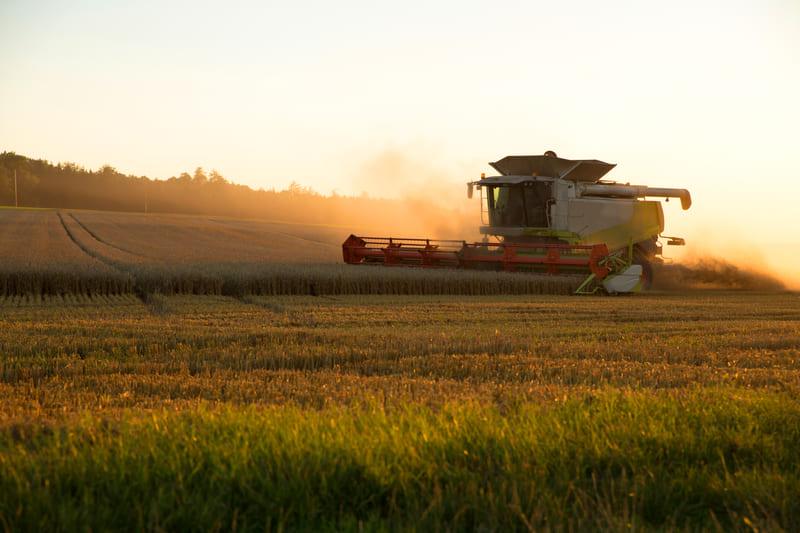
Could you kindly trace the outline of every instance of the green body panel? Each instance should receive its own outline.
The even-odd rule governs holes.
[[[605,243],[611,251],[625,247],[632,243],[636,243],[657,237],[664,229],[663,211],[660,202],[652,201],[632,201],[632,214],[628,220],[601,230],[581,235],[581,240],[587,244]]]
[[[583,244],[581,237],[576,233],[568,231],[557,231],[546,228],[537,228],[529,227],[524,229],[524,237],[547,238],[553,238],[562,241],[566,244],[570,244],[574,245],[579,244]]]
[[[602,217],[590,213],[586,214],[592,221],[591,225],[583,222],[583,215],[570,221],[571,230],[555,230],[550,228],[530,227],[524,228],[522,234],[526,239],[556,239],[567,244],[606,244],[610,252],[658,236],[664,229],[663,214],[660,202],[646,201],[630,201],[620,205],[610,205],[613,215]],[[608,204],[609,200],[598,200],[583,205],[593,210],[604,203]],[[508,240],[516,240],[509,235]],[[619,202],[618,199],[610,202]]]

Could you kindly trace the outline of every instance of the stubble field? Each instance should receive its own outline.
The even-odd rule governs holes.
[[[792,292],[664,291],[618,298],[529,294],[505,278],[421,279],[374,279],[376,269],[316,270],[309,281],[281,285],[283,293],[262,288],[290,276],[281,273],[268,282],[259,266],[234,291],[220,266],[259,261],[235,256],[241,241],[274,242],[277,236],[252,222],[224,222],[226,241],[190,251],[185,237],[165,246],[166,229],[150,229],[151,252],[127,227],[110,223],[128,215],[47,213],[61,218],[34,224],[40,239],[55,243],[68,230],[73,247],[58,248],[40,279],[54,279],[32,291],[6,290],[0,300],[0,525],[7,530],[611,530],[798,530],[800,523],[800,298]],[[102,291],[65,276],[73,290],[55,290],[55,272],[69,262],[123,280]],[[178,274],[154,268],[159,257],[169,265],[218,275],[216,290],[181,290],[211,283],[202,277],[181,286]],[[15,266],[31,260],[19,252],[3,263],[9,288]],[[562,291],[545,280],[527,283],[528,292]],[[372,294],[351,294],[344,287],[372,284]],[[227,264],[211,251],[214,246],[230,247]],[[9,225],[3,224],[3,251],[10,249]]]

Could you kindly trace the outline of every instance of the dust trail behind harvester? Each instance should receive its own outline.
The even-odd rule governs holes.
[[[448,239],[473,241],[479,239],[478,227],[480,223],[480,207],[479,202],[467,200],[466,184],[472,176],[462,175],[442,165],[438,160],[423,149],[416,150],[411,153],[397,149],[388,148],[366,159],[359,170],[353,177],[354,185],[378,197],[394,198],[403,208],[400,213],[385,212],[371,222],[376,229],[394,237]]]
[[[785,284],[771,274],[754,269],[738,267],[727,261],[717,258],[708,256],[684,259],[679,263],[666,263],[654,268],[654,279],[653,288],[659,290],[696,289],[762,290],[767,291],[787,289]]]

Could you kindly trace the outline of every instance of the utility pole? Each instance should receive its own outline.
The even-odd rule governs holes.
[[[14,171],[14,182],[15,202],[15,207],[18,207],[18,202],[17,183],[17,177],[16,168]]]

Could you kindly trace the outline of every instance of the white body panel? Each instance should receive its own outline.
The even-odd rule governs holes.
[[[619,274],[604,281],[603,285],[609,293],[621,293],[630,292],[634,290],[641,289],[640,284],[643,271],[641,265],[636,264],[631,266]]]

